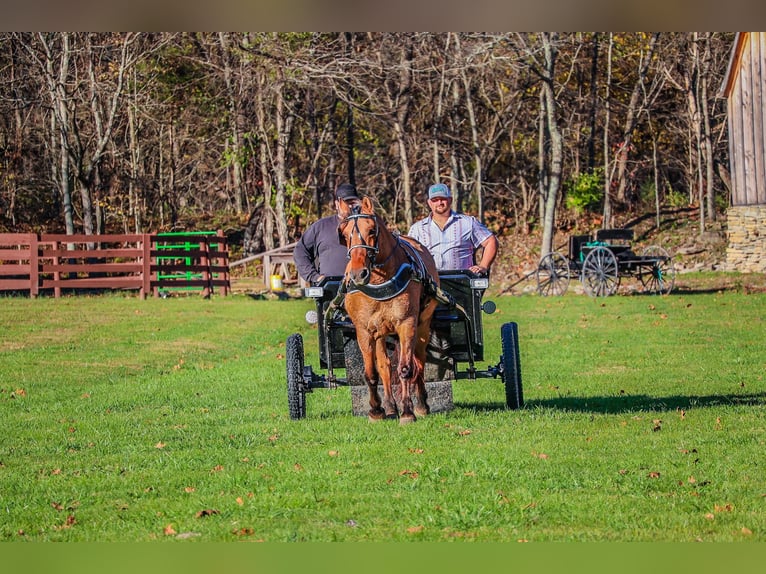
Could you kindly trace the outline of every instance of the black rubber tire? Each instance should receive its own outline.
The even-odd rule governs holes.
[[[506,398],[506,404],[509,409],[518,409],[523,407],[524,403],[523,396],[521,372],[518,332],[518,325],[514,322],[502,324],[501,333],[502,354],[501,358],[502,378],[504,383]]]
[[[298,332],[289,336],[286,342],[286,363],[288,406],[290,419],[295,420],[299,420],[306,417],[306,392],[303,379],[304,361],[303,338]]]

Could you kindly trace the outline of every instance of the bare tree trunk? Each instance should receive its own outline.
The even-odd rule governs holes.
[[[710,111],[708,105],[708,79],[710,64],[711,53],[710,40],[710,34],[708,31],[705,35],[705,46],[701,77],[700,96],[702,120],[702,134],[705,164],[705,192],[706,198],[707,216],[710,221],[716,221],[715,203],[713,183],[714,167],[712,133],[710,119]]]
[[[636,126],[637,116],[636,110],[648,70],[653,58],[656,44],[660,34],[655,32],[651,37],[649,46],[646,55],[642,57],[639,69],[637,81],[633,88],[630,101],[626,111],[626,118],[623,131],[623,136],[617,156],[617,177],[618,183],[617,198],[621,201],[625,201],[628,180],[627,175],[627,163],[630,150],[632,143],[633,133]]]
[[[602,228],[609,228],[613,226],[613,222],[611,197],[612,175],[609,169],[610,158],[609,147],[609,130],[611,111],[611,99],[612,63],[612,54],[614,42],[613,33],[609,32],[608,37],[607,60],[607,75],[605,87],[605,114],[603,140],[604,172],[604,206]]]
[[[478,212],[478,217],[484,222],[483,196],[482,189],[482,162],[478,137],[478,126],[471,93],[471,83],[467,73],[465,65],[460,65],[460,73],[465,93],[466,104],[466,108],[469,121],[471,136],[471,145],[474,165],[473,184],[473,190],[477,198]],[[459,36],[455,35],[456,49],[460,55],[460,59],[463,60]]]
[[[33,47],[29,45],[24,45],[32,57],[40,64],[44,74],[52,110],[51,121],[51,146],[55,151],[58,158],[58,165],[54,167],[52,171],[57,174],[58,185],[62,198],[63,212],[66,234],[71,235],[75,233],[71,180],[68,135],[70,120],[68,96],[66,88],[71,56],[70,33],[65,32],[60,34],[61,44],[57,58],[53,52],[54,48],[44,33],[38,33],[37,38],[44,52],[44,62],[38,59]]]
[[[218,39],[222,54],[224,83],[226,87],[230,141],[226,143],[231,146],[229,165],[231,172],[231,187],[235,212],[240,215],[244,210],[244,196],[241,155],[241,140],[238,122],[240,118],[238,100],[234,83],[228,34],[223,32],[218,32]]]
[[[285,82],[280,71],[280,76],[276,90],[276,118],[277,140],[275,173],[276,177],[275,204],[275,217],[279,246],[288,244],[287,221],[285,209],[285,199],[287,183],[286,154],[294,117],[291,111],[287,107],[285,100]]]
[[[558,109],[554,91],[555,69],[557,53],[557,48],[555,43],[556,35],[544,32],[541,36],[545,60],[545,74],[543,84],[543,91],[545,102],[546,125],[550,139],[550,148],[549,177],[544,215],[541,255],[545,255],[553,251],[553,245],[555,229],[555,211],[560,189],[563,166],[563,140],[558,125]]]
[[[256,115],[259,134],[259,160],[263,197],[263,242],[267,250],[274,249],[274,214],[271,207],[272,181],[270,166],[271,152],[268,143],[268,132],[266,126],[266,112],[264,98],[264,93],[266,82],[265,71],[260,70],[258,76],[256,99]],[[265,274],[271,270],[264,270]]]
[[[396,92],[392,94],[389,89],[389,105],[394,109],[394,119],[393,126],[399,154],[399,160],[402,178],[402,191],[404,204],[403,208],[406,225],[409,229],[413,222],[413,213],[411,179],[408,150],[405,131],[412,95],[412,89],[413,73],[412,68],[414,53],[413,45],[409,42],[403,47],[400,59],[400,69],[398,85],[395,86]]]

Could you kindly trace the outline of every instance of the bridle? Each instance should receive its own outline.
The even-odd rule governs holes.
[[[347,256],[351,258],[351,252],[355,249],[366,249],[367,268],[372,266],[377,258],[379,251],[378,243],[379,235],[379,229],[377,220],[375,214],[369,214],[361,213],[358,207],[354,207],[351,214],[344,218],[343,222],[344,228],[347,223],[353,223],[353,226],[349,234]],[[373,221],[374,237],[373,245],[368,245],[362,236],[358,221],[362,219],[369,219]],[[359,243],[353,244],[356,235]],[[341,233],[341,238],[345,239]]]

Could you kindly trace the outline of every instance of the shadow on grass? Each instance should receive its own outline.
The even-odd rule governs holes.
[[[607,397],[602,396],[582,397],[565,397],[525,401],[524,409],[534,409],[538,408],[564,411],[609,414],[615,414],[654,411],[672,411],[721,406],[759,406],[766,405],[766,393],[744,395],[732,394],[721,395],[653,397],[646,395],[627,395]],[[455,401],[455,407],[479,411],[505,410],[505,404],[500,402],[485,403],[461,402]]]

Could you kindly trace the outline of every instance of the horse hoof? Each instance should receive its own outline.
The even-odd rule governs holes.
[[[416,419],[415,415],[410,414],[412,415],[404,415],[399,418],[399,423],[400,425],[404,425],[416,422],[417,419]]]
[[[385,413],[381,410],[377,411],[370,410],[368,413],[368,420],[372,422],[382,421],[385,417]]]

